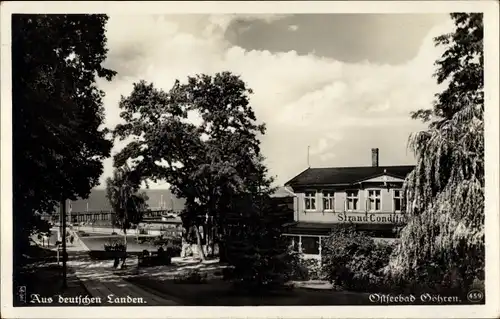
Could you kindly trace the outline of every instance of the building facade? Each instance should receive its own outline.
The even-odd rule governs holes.
[[[285,184],[295,193],[294,208],[294,222],[287,227],[285,235],[289,237],[292,245],[297,250],[303,252],[306,257],[321,257],[321,240],[329,235],[331,230],[341,224],[352,224],[357,230],[365,232],[375,238],[396,238],[396,227],[403,225],[405,221],[402,212],[402,188],[404,180],[409,173],[413,170],[414,166],[379,166],[379,149],[372,149],[372,165],[363,167],[344,167],[308,168]]]

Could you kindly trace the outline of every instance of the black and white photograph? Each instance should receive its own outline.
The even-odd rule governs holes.
[[[498,123],[498,1],[442,2],[383,1],[197,2],[51,2],[35,4],[19,1],[2,3],[2,211],[1,216],[2,316],[6,318],[214,317],[311,318],[439,317],[492,318],[499,316],[499,288]]]

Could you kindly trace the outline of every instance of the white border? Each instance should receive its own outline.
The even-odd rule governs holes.
[[[499,42],[498,16],[499,6],[497,1],[394,1],[380,2],[376,1],[294,2],[259,1],[255,2],[172,2],[22,2],[2,2],[1,7],[1,42],[2,46],[1,73],[2,84],[1,109],[1,174],[2,178],[1,189],[1,260],[1,309],[2,317],[31,318],[119,318],[224,318],[247,317],[316,318],[325,317],[358,318],[366,317],[375,318],[402,317],[439,318],[449,317],[460,318],[494,318],[500,315],[498,302],[499,296],[499,213],[498,188],[499,102],[498,98]],[[11,240],[12,224],[11,209],[12,205],[11,146],[11,89],[10,14],[15,12],[32,13],[90,13],[137,14],[158,13],[162,11],[170,13],[323,13],[331,12],[342,13],[411,13],[484,12],[485,84],[485,131],[487,144],[485,157],[486,165],[485,217],[486,257],[486,305],[470,306],[369,306],[247,307],[112,307],[84,307],[18,308],[12,308],[12,263]]]

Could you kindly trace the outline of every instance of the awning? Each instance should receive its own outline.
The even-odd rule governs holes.
[[[288,234],[306,235],[327,236],[334,228],[342,227],[346,223],[321,223],[299,222],[295,222],[297,223],[287,225],[285,228],[285,233]],[[396,226],[392,224],[372,224],[352,223],[356,230],[360,231],[365,232],[369,235],[374,237],[387,238],[392,238],[396,237],[396,233],[394,227]]]

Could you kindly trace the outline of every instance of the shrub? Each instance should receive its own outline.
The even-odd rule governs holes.
[[[288,280],[305,281],[309,280],[309,270],[305,264],[304,263],[302,257],[300,253],[294,251],[290,251],[289,253],[290,267]]]
[[[484,280],[481,280],[477,278],[475,278],[469,288],[469,290],[479,290],[484,292],[485,290],[485,285]]]
[[[373,239],[362,233],[356,231],[353,226],[344,226],[334,230],[323,242],[322,255],[322,261],[323,269],[326,279],[335,285],[353,291],[365,291],[363,292],[385,290],[386,278],[383,269],[388,263],[394,245],[382,243],[375,243]]]
[[[162,247],[160,247],[157,252],[156,254],[151,252],[147,250],[146,249],[142,251],[142,255],[140,256],[139,257],[139,266],[142,267],[161,266],[166,265],[170,265],[171,263],[171,258]]]
[[[473,275],[473,271],[479,271],[470,265],[478,261],[464,260],[458,265],[443,255],[440,257],[434,256],[425,264],[420,264],[413,267],[409,276],[394,275],[387,268],[388,280],[392,290],[404,293],[412,292],[413,293],[429,292],[440,294],[456,295],[465,298],[468,291],[472,289],[478,289],[484,291],[484,276],[478,277]],[[480,268],[485,266],[481,263],[478,263]],[[399,252],[394,251],[392,257]]]
[[[384,267],[387,266],[392,250],[392,245],[381,243],[374,243],[372,250],[367,254],[356,254],[349,264],[349,270],[353,273],[352,282],[344,283],[344,286],[348,289],[358,291],[379,291],[390,290],[387,285],[388,284],[388,280],[383,271]]]
[[[288,280],[302,281],[315,280],[321,280],[325,278],[323,271],[320,261],[316,259],[304,259],[301,253],[295,252],[290,252],[290,268],[289,276]]]
[[[166,248],[166,254],[171,257],[176,257],[180,256],[182,249],[181,245],[179,244],[168,244]]]
[[[234,267],[230,266],[224,268],[223,267],[221,271],[222,273],[222,279],[226,281],[231,281],[234,277]]]
[[[321,280],[325,279],[325,278],[322,266],[320,261],[316,259],[302,259],[302,265],[307,269],[308,273],[309,280]]]
[[[158,236],[151,239],[150,238],[150,242],[154,245],[158,247],[162,247],[166,250],[167,255],[171,257],[180,256],[182,249],[182,241],[180,237],[179,236],[175,236],[163,234],[163,235]]]

